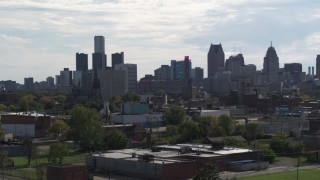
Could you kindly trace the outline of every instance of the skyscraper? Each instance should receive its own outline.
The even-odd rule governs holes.
[[[271,45],[268,49],[265,57],[264,58],[263,69],[263,73],[266,73],[267,77],[267,82],[269,82],[269,83],[277,81],[277,74],[279,70],[279,59],[276,52],[274,47],[272,46],[272,42]]]
[[[34,86],[35,88],[34,83],[33,77],[27,77],[29,78],[24,78],[24,82],[25,90],[34,90]]]
[[[241,74],[241,66],[242,68],[245,64],[244,63],[244,58],[242,54],[239,54],[235,56],[231,56],[226,60],[225,65],[225,70],[230,71],[232,76],[240,76]]]
[[[191,70],[192,64],[190,58],[189,60],[189,56],[185,56],[185,59],[181,61],[171,60],[171,78],[169,79],[174,80],[190,80],[191,78]]]
[[[194,84],[198,85],[203,83],[203,79],[204,75],[203,70],[201,67],[194,67],[196,68],[192,69],[192,77]]]
[[[125,76],[126,86],[127,92],[134,92],[136,91],[137,81],[137,64],[119,64],[115,65],[115,70],[124,70],[125,72]]]
[[[105,40],[104,36],[95,36],[94,39],[94,53],[103,53],[104,55],[105,51]]]
[[[156,80],[170,80],[170,73],[171,73],[170,69],[171,69],[169,65],[161,65],[161,67],[155,70],[154,71],[154,76]]]
[[[88,71],[88,54],[80,53],[76,53],[76,71],[80,71],[84,72]]]
[[[116,53],[112,54],[112,67],[114,70],[115,65],[118,64],[124,64],[124,52],[120,52],[122,53]]]
[[[94,39],[94,53],[92,55],[92,69],[95,70],[105,70],[107,63],[107,58],[105,52],[105,38],[102,36],[95,36]]]
[[[316,62],[316,76],[319,80],[320,78],[320,55],[317,55]]]
[[[214,77],[217,72],[218,72],[219,68],[224,67],[225,57],[225,55],[221,44],[215,45],[211,44],[210,47],[207,57],[208,73],[208,78],[213,77]]]

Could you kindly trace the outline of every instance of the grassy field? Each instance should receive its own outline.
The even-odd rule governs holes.
[[[41,157],[36,160],[31,160],[30,165],[29,167],[28,165],[28,161],[27,157],[23,156],[21,157],[10,157],[14,162],[14,168],[6,169],[4,171],[5,174],[12,176],[19,177],[25,179],[34,180],[38,179],[38,176],[37,165],[44,165],[40,167],[42,167],[44,171],[44,176],[46,173],[46,168],[45,168],[48,163],[47,158],[45,157]],[[85,153],[78,153],[74,154],[71,154],[67,156],[64,157],[63,164],[84,164],[85,162]]]
[[[83,153],[78,153],[74,154],[71,154],[67,156],[65,156],[63,160],[63,164],[84,164],[85,162],[85,154]],[[28,160],[26,156],[21,156],[23,157],[10,157],[14,162],[15,167],[27,167]],[[31,159],[30,166],[34,166],[37,164],[47,164],[48,162],[46,157],[41,157],[36,160],[32,160]]]
[[[295,171],[292,171],[288,172],[284,172],[269,174],[254,176],[252,176],[240,178],[242,180],[291,180],[296,179],[297,175],[297,172]],[[305,169],[303,170],[299,170],[299,179],[304,180],[319,180],[320,178],[320,169]]]

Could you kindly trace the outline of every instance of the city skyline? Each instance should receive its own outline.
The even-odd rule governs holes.
[[[105,50],[108,57],[107,65],[111,67],[111,53],[122,52],[126,53],[125,62],[138,64],[138,80],[146,74],[153,74],[154,70],[165,64],[170,64],[171,59],[180,60],[185,56],[189,56],[192,61],[193,67],[200,67],[205,70],[204,74],[207,78],[207,55],[211,43],[216,44],[221,43],[225,52],[225,60],[231,55],[241,52],[244,57],[245,64],[255,64],[258,70],[262,69],[264,56],[272,40],[278,55],[281,69],[284,64],[298,62],[303,64],[303,70],[307,71],[308,66],[316,66],[316,55],[320,53],[320,33],[317,23],[320,18],[320,14],[316,8],[320,3],[316,1],[303,2],[299,1],[249,1],[245,0],[237,1],[177,1],[173,2],[164,0],[118,1],[103,2],[98,0],[90,1],[80,0],[55,3],[51,1],[37,1],[29,0],[21,1],[0,1],[0,23],[1,27],[0,34],[0,80],[14,80],[22,84],[25,77],[34,77],[34,81],[43,81],[46,77],[56,75],[64,68],[76,69],[75,56],[76,52],[89,54],[88,62],[91,62],[91,55],[94,51],[93,36],[98,35],[105,36]],[[91,63],[88,63],[91,70]]]

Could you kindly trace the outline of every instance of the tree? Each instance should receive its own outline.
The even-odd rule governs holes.
[[[169,111],[164,114],[164,117],[166,121],[169,125],[177,125],[181,123],[185,118],[185,110],[183,108],[176,106],[175,107],[171,107]]]
[[[8,107],[3,104],[0,104],[0,111],[5,111],[7,108]]]
[[[220,126],[213,126],[215,127],[211,127],[208,131],[208,136],[213,137],[217,137],[226,136],[226,133],[224,129]]]
[[[130,92],[128,93],[123,96],[122,97],[122,101],[125,102],[139,102],[140,100],[140,99],[139,95],[135,93]]]
[[[217,118],[215,116],[211,116],[212,115],[208,116],[205,116],[196,118],[195,120],[198,124],[199,131],[199,135],[200,137],[204,137],[208,135],[210,128],[213,128],[211,127],[216,126],[217,122]]]
[[[4,169],[7,165],[8,159],[8,152],[4,151],[0,151],[0,164],[1,162],[0,166],[1,164],[2,175],[2,179],[4,179]]]
[[[195,176],[192,178],[195,180],[218,180],[219,178],[219,173],[217,168],[214,164],[210,163],[209,163],[205,165],[205,167],[197,171]]]
[[[55,143],[51,145],[50,144],[50,148],[49,153],[47,159],[48,157],[48,162],[52,164],[62,164],[63,158],[68,154],[69,150],[68,146],[66,144],[60,143]]]
[[[246,139],[250,141],[255,140],[256,140],[257,137],[260,133],[261,135],[261,130],[259,129],[259,125],[255,123],[249,123],[245,125],[245,133],[243,135]]]
[[[36,97],[31,94],[28,94],[20,98],[18,104],[20,108],[20,111],[41,111],[43,108],[41,104],[35,101],[35,99]]]
[[[224,114],[222,116],[221,114],[218,118],[218,122],[220,126],[224,129],[227,135],[231,135],[233,132],[235,128],[235,122],[231,117]]]
[[[106,135],[105,139],[105,143],[107,147],[107,149],[114,149],[114,150],[118,149],[122,149],[127,147],[128,141],[127,135],[123,132],[118,130],[113,130]]]
[[[103,125],[96,110],[88,108],[81,106],[75,106],[75,107],[71,109],[71,118],[69,122],[70,129],[69,133],[69,137],[79,144],[82,148],[90,150],[94,150],[102,144],[104,134],[102,125]]]
[[[62,120],[58,120],[56,121],[52,124],[50,126],[48,130],[48,132],[53,134],[56,137],[60,137],[60,135],[66,135],[66,134],[69,130],[70,129],[69,125]]]
[[[276,155],[272,149],[267,147],[262,146],[259,148],[262,154],[261,159],[263,161],[267,161],[271,164],[275,161]]]
[[[196,138],[197,136],[198,138],[199,131],[197,125],[194,121],[190,120],[184,120],[178,127],[178,131],[181,136],[181,140],[185,142]]]
[[[23,141],[25,148],[26,146],[26,151],[28,162],[27,164],[30,165],[31,160],[34,158],[35,147],[33,146],[33,142],[31,138],[27,137],[29,138],[24,139],[24,141]]]

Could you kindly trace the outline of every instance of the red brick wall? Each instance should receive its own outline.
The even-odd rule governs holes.
[[[85,166],[61,166],[63,167],[57,166],[48,166],[47,169],[47,180],[87,180],[88,176],[87,170],[86,170]]]

